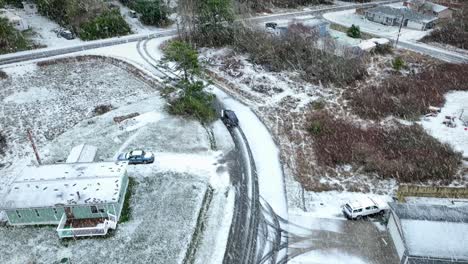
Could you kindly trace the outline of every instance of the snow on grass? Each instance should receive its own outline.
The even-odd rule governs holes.
[[[287,263],[296,264],[323,264],[327,263],[342,264],[364,264],[369,263],[356,256],[351,255],[343,253],[338,249],[333,249],[329,250],[313,250],[292,259]]]
[[[5,98],[4,98],[3,102],[7,103],[12,102],[17,104],[21,104],[34,103],[38,101],[41,101],[54,100],[56,97],[54,92],[42,87],[31,87],[26,91],[24,91],[13,94]]]
[[[463,125],[463,121],[459,119],[462,116],[468,116],[468,92],[464,91],[446,93],[446,104],[441,108],[441,112],[435,117],[428,117],[423,119],[420,123],[426,129],[428,133],[442,142],[450,144],[455,150],[461,152],[465,158],[468,158],[468,127]],[[441,123],[446,120],[446,116],[451,116],[455,117],[455,121],[456,127],[452,128]]]
[[[6,68],[9,73],[19,72],[18,76],[12,73],[7,80],[0,80],[0,86],[4,89],[0,90],[0,99],[3,103],[1,108],[0,119],[7,138],[10,155],[21,157],[30,153],[29,143],[26,137],[26,129],[31,127],[40,151],[43,144],[48,142],[83,120],[91,117],[95,106],[103,104],[111,104],[116,107],[134,103],[156,94],[155,90],[125,70],[107,63],[88,61],[90,62],[64,63],[43,67],[38,67],[27,64],[23,66]]]
[[[64,47],[79,44],[84,42],[78,38],[72,40],[68,40],[64,38],[57,36],[57,34],[52,30],[61,28],[60,25],[46,17],[39,14],[27,14],[23,9],[19,9],[15,8],[15,13],[25,20],[32,29],[34,34],[31,38],[35,43],[45,45],[48,47]]]
[[[398,35],[399,27],[395,26],[388,26],[378,23],[367,20],[365,17],[355,13],[356,9],[350,9],[343,11],[326,13],[322,16],[331,22],[347,27],[349,27],[353,24],[360,27],[361,31],[372,34],[392,39],[396,39]],[[429,33],[431,31],[424,31],[414,30],[406,28],[402,28],[401,33],[400,40],[411,40],[415,41],[420,39]]]
[[[220,195],[208,225],[211,230],[206,237],[211,242],[214,235],[222,253],[216,252],[213,258],[219,259],[224,252],[233,206],[233,195],[221,199],[229,183],[228,164],[231,160],[226,155],[232,151],[233,143],[227,130],[219,127],[213,130],[215,139],[232,141],[222,143],[219,151],[210,151],[210,141],[205,129],[197,122],[168,115],[165,111],[165,102],[159,95],[158,91],[139,80],[127,72],[106,63],[82,62],[39,67],[34,75],[26,74],[1,82],[4,88],[0,96],[1,100],[27,89],[36,82],[43,87],[57,92],[59,96],[51,100],[20,104],[10,100],[0,108],[2,121],[8,131],[18,131],[10,150],[12,155],[27,157],[23,159],[8,159],[15,162],[2,170],[0,192],[4,191],[9,178],[4,175],[13,175],[28,163],[31,157],[28,143],[21,133],[23,127],[17,127],[30,119],[38,123],[34,130],[41,156],[45,162],[64,160],[73,146],[84,143],[98,146],[98,160],[113,160],[116,152],[139,148],[156,152],[155,164],[129,167],[127,173],[137,181],[132,201],[132,220],[119,226],[114,235],[100,239],[82,239],[74,241],[58,241],[55,227],[0,228],[0,263],[53,263],[65,258],[77,263],[136,263],[157,261],[161,263],[180,263],[185,256],[186,248],[194,231],[200,207],[208,184],[212,185]],[[90,115],[95,105],[111,103],[115,109],[100,116]],[[113,121],[113,117],[139,112],[140,116],[126,120],[118,124]],[[54,126],[60,126],[60,133],[46,136]],[[218,216],[225,216],[222,225],[217,225]]]

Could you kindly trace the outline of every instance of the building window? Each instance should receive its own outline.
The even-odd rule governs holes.
[[[16,215],[17,213],[18,218],[21,218],[21,215],[17,209],[16,211]]]
[[[35,213],[36,213],[37,217],[40,217],[39,211],[36,209],[34,209]]]
[[[91,212],[94,213],[98,213],[98,210],[96,206],[91,206]]]

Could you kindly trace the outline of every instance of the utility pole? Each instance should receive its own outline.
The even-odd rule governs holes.
[[[41,165],[42,164],[40,158],[34,141],[33,138],[32,134],[31,129],[27,129],[28,138],[32,146],[33,150],[35,154],[36,159],[39,165]]]
[[[403,14],[401,21],[399,28],[399,29],[395,45],[395,49],[397,47],[399,40],[399,36],[400,38],[401,31],[404,21],[404,16]]]

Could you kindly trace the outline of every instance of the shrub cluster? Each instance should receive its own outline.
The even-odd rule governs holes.
[[[441,106],[445,101],[444,95],[449,91],[454,90],[468,90],[468,64],[442,64],[437,66],[430,68],[418,74],[405,77],[397,76],[390,77],[379,84],[370,85],[357,92],[353,91],[348,95],[354,111],[364,118],[377,119],[386,117],[390,115],[402,118],[411,119],[416,118],[426,113],[429,106]]]
[[[93,111],[95,115],[102,115],[112,110],[112,105],[108,104],[102,104],[104,105],[99,105],[95,107]]]
[[[130,28],[122,17],[117,9],[112,9],[110,5],[100,0],[37,0],[39,12],[55,21],[62,26],[71,30],[85,40],[91,40],[111,37],[125,35],[130,33]]]
[[[121,2],[140,14],[140,18],[141,22],[147,25],[151,25],[162,26],[169,25],[170,21],[168,17],[169,15],[169,9],[162,0],[121,0]]]
[[[177,86],[183,91],[182,95],[174,101],[169,105],[169,111],[171,114],[184,116],[194,118],[198,120],[204,124],[209,123],[213,121],[217,118],[216,113],[213,106],[214,95],[208,93],[204,91],[204,87],[203,83],[199,81],[192,83],[185,81],[180,81]]]
[[[319,48],[318,39],[319,39],[318,32],[301,24],[291,24],[286,33],[279,36],[273,35],[262,30],[241,27],[236,30],[233,46],[238,50],[242,52],[248,53],[252,61],[274,71],[291,70],[300,72],[304,80],[317,83],[319,82],[326,83],[348,84],[365,78],[366,72],[363,55],[349,56],[339,56],[335,54],[335,42],[331,39],[320,39],[328,44],[324,47],[332,47],[327,50],[326,48]],[[343,53],[347,53],[346,49]]]
[[[309,117],[309,132],[314,138],[313,142],[314,148],[319,165],[334,167],[349,164],[361,168],[366,172],[376,173],[383,178],[395,178],[400,182],[413,183],[431,180],[442,181],[446,183],[450,182],[456,174],[460,165],[461,155],[455,152],[447,145],[441,143],[426,133],[423,128],[418,125],[406,126],[400,125],[390,128],[376,126],[360,127],[344,119],[335,118],[326,111],[314,112]]]
[[[116,36],[128,35],[131,31],[129,26],[123,18],[118,10],[114,9],[115,10],[106,11],[102,13],[93,19],[89,21],[82,24],[80,28],[79,35],[81,39],[86,40],[94,40],[104,38],[108,38]]]
[[[352,38],[361,38],[361,34],[360,27],[353,24],[352,25],[349,29],[348,29],[346,33],[348,34],[346,35]]]

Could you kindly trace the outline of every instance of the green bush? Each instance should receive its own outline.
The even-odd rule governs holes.
[[[169,22],[168,15],[169,11],[166,5],[159,0],[138,0],[134,1],[127,1],[130,8],[141,14],[140,20],[147,25],[158,25],[156,26],[167,25]],[[125,4],[125,1],[122,2]]]
[[[347,35],[352,38],[361,38],[361,34],[360,27],[353,24],[347,31]]]
[[[216,119],[216,114],[215,110],[213,106],[214,95],[208,93],[203,90],[204,86],[202,82],[198,81],[194,83],[191,83],[186,81],[182,81],[177,85],[183,91],[183,95],[170,104],[169,111],[171,114],[184,116],[194,118],[198,120],[204,124],[212,122]]]
[[[399,71],[405,67],[405,63],[403,59],[400,57],[396,57],[392,62],[392,67],[397,71]]]
[[[200,66],[198,60],[198,54],[197,50],[192,47],[189,43],[182,41],[176,40],[170,42],[164,49],[165,60],[174,61],[177,65],[177,69],[183,71],[184,75],[184,79],[187,81],[192,78],[192,76],[200,73]]]
[[[110,10],[112,11],[107,11],[101,14],[92,20],[81,25],[81,27],[79,35],[81,39],[86,40],[93,40],[112,37],[117,36],[128,35],[131,31],[129,26],[122,17],[118,10]]]
[[[129,179],[128,184],[126,195],[125,193],[124,203],[122,207],[121,215],[120,216],[119,223],[123,223],[129,221],[131,217],[131,209],[130,205],[133,193],[134,193],[137,183],[135,179],[129,176],[128,181]]]
[[[0,18],[0,54],[10,53],[29,49],[31,45],[29,42],[21,32],[16,30],[9,22],[6,18]]]
[[[310,126],[308,128],[308,132],[315,136],[320,135],[323,131],[323,124],[319,121],[321,120],[312,120]]]

